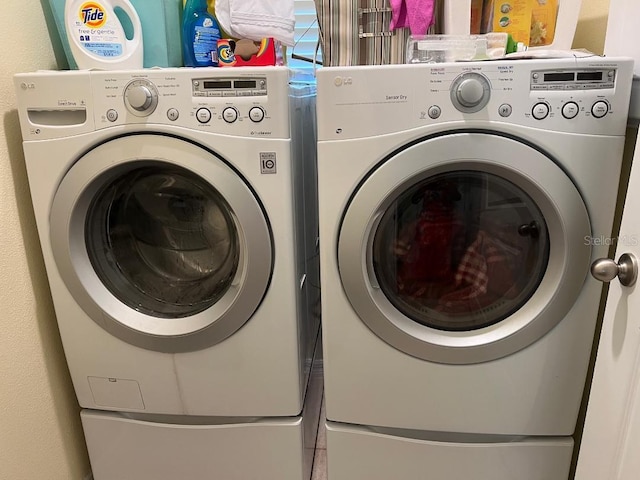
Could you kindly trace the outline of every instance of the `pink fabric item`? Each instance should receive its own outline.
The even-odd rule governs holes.
[[[390,30],[394,30],[400,28],[409,27],[412,35],[425,35],[428,29],[434,22],[434,16],[435,0],[390,0],[390,6],[392,10],[392,17],[390,25]]]

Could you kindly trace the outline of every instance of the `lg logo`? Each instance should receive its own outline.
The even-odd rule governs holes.
[[[353,82],[352,77],[335,77],[334,80],[334,84],[336,87],[353,85],[352,84]]]
[[[35,85],[34,83],[30,83],[22,82],[20,85],[21,89],[24,90],[30,90],[35,89]]]

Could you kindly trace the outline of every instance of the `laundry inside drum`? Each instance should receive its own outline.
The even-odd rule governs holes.
[[[455,331],[480,329],[499,322],[521,308],[536,291],[546,271],[549,255],[549,239],[545,220],[539,208],[520,187],[496,175],[472,171],[457,171],[434,176],[417,183],[399,196],[385,212],[374,235],[372,260],[377,279],[384,294],[396,309],[416,322],[437,329]]]

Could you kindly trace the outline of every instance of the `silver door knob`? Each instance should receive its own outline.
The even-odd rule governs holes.
[[[617,277],[622,285],[629,287],[634,285],[637,279],[638,267],[638,262],[635,256],[629,253],[626,253],[620,256],[618,263],[611,259],[605,258],[597,259],[591,266],[591,273],[594,278],[603,282],[609,282]]]

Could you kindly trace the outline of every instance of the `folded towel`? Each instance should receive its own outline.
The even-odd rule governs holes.
[[[262,0],[216,0],[215,10],[217,18],[222,28],[234,38],[244,38],[257,41],[271,37],[288,46],[294,46],[294,29],[295,25],[294,0],[273,0],[266,2]]]
[[[392,10],[392,17],[390,25],[391,30],[405,27],[409,27],[412,35],[426,35],[428,28],[435,22],[434,11],[436,0],[390,0],[390,6]]]
[[[229,35],[234,38],[240,38],[237,33],[233,31],[231,27],[230,12],[230,0],[216,0],[215,5],[215,15],[221,29]]]

